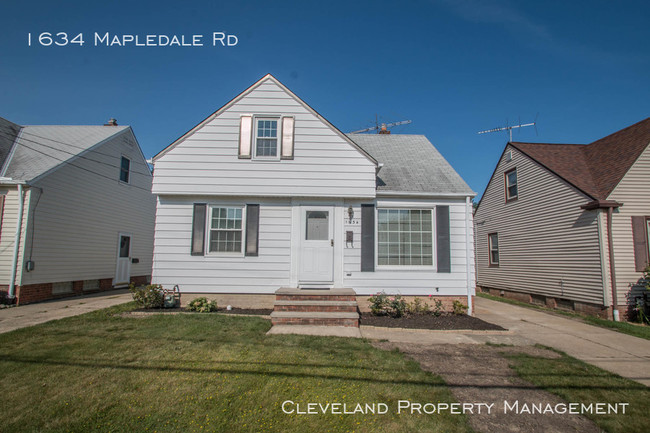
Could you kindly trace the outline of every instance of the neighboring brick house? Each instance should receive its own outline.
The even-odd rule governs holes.
[[[0,291],[20,304],[103,290],[137,281],[142,282],[149,280],[151,275],[155,198],[150,192],[152,175],[131,128],[112,121],[103,126],[21,126],[0,117]]]
[[[611,318],[617,308],[626,316],[642,290],[643,269],[648,265],[650,221],[650,122],[649,118],[587,145],[513,142],[507,144],[475,213],[477,287],[495,294],[554,307],[566,308]]]

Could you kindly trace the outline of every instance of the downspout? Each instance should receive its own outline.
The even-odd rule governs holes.
[[[471,281],[471,271],[470,254],[471,250],[470,241],[470,229],[471,207],[470,198],[468,195],[466,198],[466,216],[465,220],[466,248],[466,273],[467,291],[467,295],[468,315],[472,316],[473,314],[472,296]]]
[[[620,321],[617,300],[617,292],[615,271],[614,256],[613,242],[612,235],[612,225],[613,207],[607,207],[607,234],[609,254],[610,269],[611,285],[612,301],[613,315],[613,321]]]
[[[12,268],[9,287],[8,298],[11,299],[15,298],[16,273],[17,273],[20,242],[22,228],[22,224],[24,203],[24,193],[22,184],[18,184],[17,189],[19,197],[19,203],[15,236],[13,253]]]

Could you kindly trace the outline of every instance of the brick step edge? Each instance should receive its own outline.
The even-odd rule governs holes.
[[[347,301],[325,300],[276,300],[274,304],[275,306],[290,305],[303,305],[307,306],[316,305],[339,306],[356,306],[358,305],[356,301]]]
[[[271,318],[307,318],[330,319],[359,319],[359,314],[355,312],[295,312],[291,311],[287,312],[281,312],[275,311],[271,313]]]
[[[288,305],[275,305],[274,312],[342,312],[357,313],[357,305],[296,305],[290,304]]]
[[[289,295],[276,294],[276,301],[341,301],[356,302],[356,296],[352,295],[314,295],[304,294],[297,295],[293,294]]]
[[[359,319],[343,318],[330,319],[316,318],[307,318],[285,317],[280,317],[276,318],[272,318],[272,325],[303,325],[326,326],[336,326],[355,327],[359,327]]]

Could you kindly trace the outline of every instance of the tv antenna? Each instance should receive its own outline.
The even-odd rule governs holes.
[[[508,125],[508,123],[506,120],[506,126],[494,128],[477,132],[477,134],[482,134],[496,132],[504,131],[508,131],[509,137],[509,141],[512,142],[512,129],[527,127],[531,126],[535,126],[536,135],[537,133],[536,125],[537,121],[537,114],[534,122],[523,124],[519,120],[519,123],[514,125]]]
[[[413,122],[411,120],[407,120],[395,122],[387,123],[378,123],[378,117],[376,114],[375,119],[375,126],[355,131],[351,132],[353,134],[362,133],[377,130],[379,134],[390,134],[389,128],[395,126],[409,124]]]

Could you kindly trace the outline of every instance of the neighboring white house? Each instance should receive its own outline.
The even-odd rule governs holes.
[[[351,288],[359,295],[370,295],[380,291],[405,295],[433,296],[461,300],[466,305],[474,293],[471,199],[475,194],[426,138],[419,135],[343,134],[272,76],[268,74],[155,156],[153,192],[158,196],[154,247],[153,282],[170,288],[178,284],[182,293],[274,294],[279,288]]]
[[[155,198],[150,192],[152,175],[131,128],[112,121],[103,126],[21,126],[0,118],[0,289],[21,303],[25,303],[108,289],[127,284],[131,281],[145,282],[151,275]]]
[[[477,284],[483,291],[520,300],[612,318],[620,311],[629,317],[637,298],[643,295],[643,271],[648,264],[650,253],[650,117],[587,145],[513,142],[507,144],[475,213],[477,270]]]

